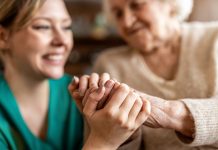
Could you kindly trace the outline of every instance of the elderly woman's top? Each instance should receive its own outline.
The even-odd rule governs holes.
[[[134,50],[129,47],[123,47],[115,48],[100,55],[94,66],[94,71],[99,73],[108,72],[119,81],[126,83],[136,89],[146,93],[152,95],[170,100],[179,100],[184,102],[191,113],[193,117],[195,126],[195,133],[191,141],[180,135],[176,135],[174,131],[165,129],[154,129],[144,126],[143,127],[143,135],[144,145],[147,150],[155,150],[159,149],[164,150],[174,149],[179,150],[196,149],[192,147],[199,147],[203,149],[218,149],[218,100],[217,96],[218,90],[218,23],[195,23],[191,24],[183,24],[182,29],[180,55],[178,69],[175,78],[172,80],[167,80],[160,77],[153,73],[146,64],[143,57],[138,53],[140,52]]]

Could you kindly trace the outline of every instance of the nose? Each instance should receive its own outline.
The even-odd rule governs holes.
[[[124,10],[123,19],[122,23],[123,21],[123,25],[124,29],[129,29],[133,24],[136,20],[136,16],[135,15],[131,10],[127,8],[128,9]]]
[[[52,45],[55,46],[66,46],[70,39],[72,42],[72,39],[71,34],[70,36],[68,32],[67,34],[65,30],[60,27],[55,27],[53,32],[53,36]]]

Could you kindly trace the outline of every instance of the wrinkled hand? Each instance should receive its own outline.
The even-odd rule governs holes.
[[[167,128],[169,123],[169,117],[167,113],[166,112],[167,105],[167,101],[164,100],[160,98],[150,96],[145,94],[141,94],[142,101],[143,100],[148,100],[151,104],[151,113],[148,118],[145,122],[144,125],[154,128]]]
[[[83,108],[83,101],[82,101],[88,89],[93,88],[97,88],[104,85],[106,81],[110,79],[110,75],[107,73],[103,73],[100,77],[97,73],[93,73],[89,76],[90,75],[84,75],[79,78],[75,76],[74,75],[74,80],[72,82],[68,87],[69,91],[71,95],[74,99],[78,108],[79,108],[80,112],[82,112]]]
[[[151,104],[151,112],[148,118],[145,122],[144,125],[146,125],[153,128],[163,128],[172,129],[186,136],[191,137],[195,131],[194,130],[194,123],[193,118],[190,112],[183,102],[179,101],[170,101],[144,94],[140,93],[142,100],[148,100]]]

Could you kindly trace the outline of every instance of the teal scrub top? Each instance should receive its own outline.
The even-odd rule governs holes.
[[[71,81],[71,77],[65,74],[61,79],[55,80],[49,80],[50,91],[50,95],[48,113],[48,127],[46,135],[46,139],[42,140],[32,134],[23,119],[20,112],[14,96],[3,75],[0,73],[0,150],[5,150],[9,149],[14,150],[78,150],[82,148],[83,140],[83,121],[82,117],[77,108],[68,91],[68,86]]]

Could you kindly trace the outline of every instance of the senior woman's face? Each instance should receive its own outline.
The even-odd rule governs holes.
[[[7,60],[15,69],[19,70],[23,73],[27,73],[31,76],[35,76],[39,78],[58,78],[62,76],[64,72],[64,65],[68,57],[72,47],[72,36],[71,25],[72,23],[71,18],[67,12],[63,0],[46,0],[42,7],[41,7],[31,19],[29,24],[23,28],[13,33],[9,38],[8,46],[11,53]]]
[[[114,16],[117,26],[118,30],[123,38],[134,48],[138,49],[144,52],[144,53],[148,53],[152,51],[156,47],[162,44],[168,37],[168,21],[172,18],[170,14],[171,10],[170,5],[166,3],[161,2],[158,0],[109,0],[110,8]]]

